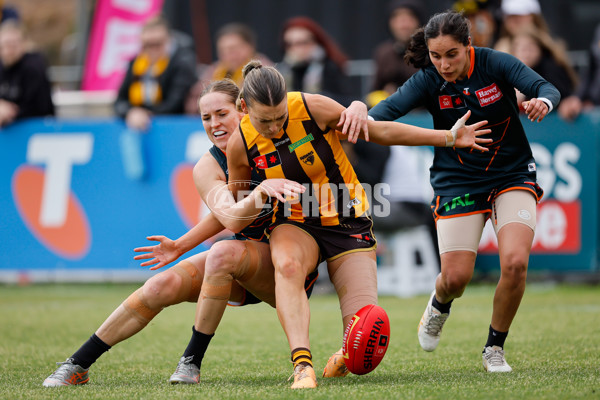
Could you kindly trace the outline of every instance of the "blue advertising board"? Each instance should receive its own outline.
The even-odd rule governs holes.
[[[154,120],[150,131],[140,137],[146,168],[142,179],[130,179],[124,154],[132,149],[124,146],[127,133],[121,120],[77,120],[35,119],[17,123],[0,131],[0,208],[1,212],[0,281],[30,279],[34,281],[108,279],[136,280],[152,274],[133,260],[133,247],[151,244],[144,239],[151,234],[162,234],[174,239],[183,234],[198,221],[203,209],[191,178],[192,167],[211,145],[203,129],[200,118],[188,117],[161,117]]]
[[[122,120],[79,120],[33,119],[17,123],[0,131],[0,282],[35,281],[140,280],[153,274],[133,259],[133,248],[151,243],[144,238],[152,234],[162,234],[174,239],[183,234],[206,213],[192,182],[192,166],[211,146],[198,117],[156,117],[150,131],[141,137],[145,169],[142,178],[135,178],[131,163],[131,142]],[[596,114],[582,115],[575,123],[566,123],[553,114],[539,124],[523,120],[537,161],[539,182],[546,192],[538,209],[538,224],[530,265],[532,270],[573,271],[598,271],[598,161],[600,116]],[[482,238],[477,264],[481,270],[498,268],[495,237],[487,227]],[[431,127],[431,118],[421,114],[409,114],[401,122]],[[203,252],[210,243],[193,250]]]

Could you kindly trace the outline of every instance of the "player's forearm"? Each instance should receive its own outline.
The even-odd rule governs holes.
[[[197,246],[220,232],[225,228],[212,213],[199,220],[201,221],[193,227],[185,234],[175,240],[175,244],[180,256],[181,255]]]
[[[247,196],[242,200],[236,203],[231,202],[222,205],[218,208],[214,209],[213,212],[224,227],[234,232],[239,232],[251,223],[260,213],[269,197],[262,190],[257,187]]]
[[[446,137],[449,131],[435,130],[405,124],[397,122],[387,121],[369,121],[368,125],[370,141],[383,145],[428,146],[445,147],[447,142]]]

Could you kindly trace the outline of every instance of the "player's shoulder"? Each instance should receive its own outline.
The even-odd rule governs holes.
[[[439,86],[443,79],[436,69],[433,65],[430,65],[421,69],[411,76],[411,78],[405,83],[408,83],[407,88],[413,88],[420,91],[427,90],[436,90]]]
[[[508,53],[489,48],[483,47],[474,47],[475,51],[475,63],[485,65],[489,67],[498,67],[507,64],[511,64],[519,61],[512,55]]]

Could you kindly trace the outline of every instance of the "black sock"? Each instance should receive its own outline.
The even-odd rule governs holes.
[[[440,313],[445,314],[449,313],[453,300],[447,303],[443,304],[439,303],[434,294],[432,301],[432,304]]]
[[[209,344],[214,334],[209,335],[196,331],[194,325],[192,328],[192,336],[188,345],[186,349],[183,354],[184,358],[185,357],[193,356],[192,363],[195,364],[199,369],[201,366],[202,360]]]
[[[100,356],[112,347],[104,343],[95,333],[70,357],[73,359],[73,363],[80,366],[85,369],[88,369]]]
[[[508,334],[508,330],[507,332],[501,332],[494,330],[490,324],[488,338],[485,347],[492,346],[498,346],[502,348],[503,348],[505,340],[506,340]]]

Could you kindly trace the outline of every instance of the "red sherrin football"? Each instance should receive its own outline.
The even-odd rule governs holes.
[[[375,369],[383,358],[388,347],[390,331],[389,320],[387,314],[383,308],[377,305],[372,304],[361,308],[353,317],[344,331],[343,350],[344,360],[348,369],[353,373],[359,375],[367,374]]]

